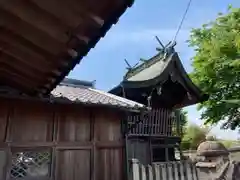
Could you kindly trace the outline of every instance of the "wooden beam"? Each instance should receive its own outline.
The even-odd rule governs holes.
[[[19,147],[21,150],[23,147],[26,151],[26,149],[44,148],[49,148],[54,146],[54,143],[52,142],[12,142],[11,141],[10,146],[14,148],[15,151],[17,151]]]
[[[18,57],[20,56],[16,56],[10,53],[9,53],[3,49],[0,48],[0,49],[2,52],[4,54],[10,57],[11,59],[11,61],[9,62],[5,62],[8,63],[16,65],[14,66],[18,65],[20,67],[25,66],[23,67],[27,67],[27,68],[32,70],[35,73],[33,74],[38,74],[39,77],[41,75],[39,74],[44,74],[49,76],[53,76],[60,75],[61,73],[60,71],[56,70],[51,70],[53,69],[46,71],[46,69],[44,68],[41,67],[43,66],[37,66],[33,63],[25,63],[27,62],[22,59]]]
[[[81,5],[78,3],[74,5],[70,1],[52,0],[51,1],[45,0],[40,0],[42,1],[36,0],[30,0],[33,2],[41,8],[53,14],[60,19],[62,19],[65,23],[74,28],[79,27],[77,26],[82,25],[86,22],[83,21],[88,21],[94,26],[99,28],[103,26],[104,22],[104,21],[100,16],[96,15],[92,12],[92,13],[86,11],[81,0]]]
[[[62,21],[51,14],[43,10],[30,1],[22,0],[9,0],[5,1],[0,1],[0,4],[1,8],[18,17],[23,21],[31,25],[48,34],[53,38],[62,43],[66,43],[67,42],[69,38],[66,33],[69,28],[68,26],[62,22]]]
[[[23,69],[23,67],[20,71],[21,65],[20,68],[14,67],[11,65],[7,63],[3,62],[1,64],[0,62],[1,67],[1,71],[5,71],[8,75],[9,73],[9,79],[11,75],[12,76],[15,76],[12,78],[20,78],[18,79],[17,80],[23,83],[25,83],[25,82],[31,85],[34,85],[30,88],[35,87],[36,87],[42,82],[43,84],[43,80],[40,78],[44,78],[40,76],[38,77],[35,76],[37,75],[32,76],[28,74],[32,74],[33,73],[29,73],[27,69]],[[0,57],[1,59],[3,58],[1,57]]]
[[[21,81],[19,80],[14,79],[10,77],[6,74],[5,73],[3,70],[2,72],[0,68],[0,84],[2,85],[6,85],[13,88],[18,90],[18,91],[26,93],[31,93],[29,92],[33,91],[34,88],[26,87],[26,85],[23,85]]]
[[[79,52],[83,51],[81,50],[85,48],[86,48],[86,44],[88,44],[90,40],[87,36],[85,36],[79,35],[81,36],[71,33],[73,34],[69,33],[71,37],[68,43],[67,42],[67,47],[70,49],[74,49]]]
[[[71,27],[68,32],[69,36],[73,36],[77,38],[81,41],[85,42],[87,45],[90,40],[90,38],[81,34],[82,31],[86,30],[86,27],[90,26],[96,28],[101,28],[105,21],[98,16],[93,14],[89,14],[85,9],[84,11],[80,5],[77,9],[81,8],[81,11],[77,11],[73,9],[71,4],[67,1],[51,0],[52,1],[40,0],[42,1],[34,0],[30,0],[33,2],[39,7],[44,10],[46,11],[50,14],[52,14],[62,20]]]
[[[96,144],[96,147],[99,148],[111,149],[124,147],[124,143],[120,141],[119,142],[113,141],[102,141],[104,142],[100,141],[94,142],[88,141],[90,142],[58,142],[56,143],[57,149],[70,149],[68,148],[73,149],[90,149],[94,147],[92,146]]]
[[[30,79],[21,75],[16,72],[13,71],[8,68],[5,68],[1,62],[0,64],[0,77],[2,77],[6,79],[6,85],[8,80],[12,80],[13,81],[17,83],[15,84],[23,84],[24,88],[25,86],[27,87],[31,90],[34,90],[38,85],[36,81],[34,81],[28,80]]]
[[[68,1],[71,6],[72,9],[75,9],[75,11],[84,13],[85,14],[92,19],[95,19],[96,21],[96,17],[100,18],[103,22],[104,24],[104,19],[109,18],[111,14],[117,10],[117,9],[123,5],[123,2],[119,2],[123,0],[111,0],[113,1],[106,0],[102,0],[96,7],[96,1],[92,0],[81,0],[83,1],[75,0],[70,0],[72,1]]]
[[[15,58],[4,53],[1,53],[0,56],[0,62],[4,67],[9,69],[17,73],[22,74],[30,79],[36,80],[40,82],[42,81],[44,76],[49,76],[50,73],[46,74],[46,72],[44,73],[40,71],[36,67],[35,69],[28,65],[32,63],[27,64],[23,64],[22,62]]]
[[[15,16],[6,11],[2,9],[0,9],[0,26],[1,26],[19,36],[29,41],[36,46],[37,46],[54,55],[57,55],[66,48],[64,43],[60,43],[46,33],[45,33],[37,28]]]
[[[87,36],[79,35],[76,33],[73,35],[80,41],[82,41],[86,43],[87,44],[88,44],[90,40]]]
[[[27,53],[31,56],[33,56],[38,59],[44,60],[46,58],[51,59],[54,57],[53,54],[52,54],[31,42],[15,33],[5,28],[1,27],[0,28],[0,39],[5,43],[9,44],[11,47],[18,48]],[[48,61],[47,61],[46,63],[52,63]]]
[[[27,62],[23,60],[6,53],[3,51],[1,55],[0,53],[0,62],[4,65],[11,69],[15,72],[17,72],[21,74],[23,73],[24,75],[29,77],[28,79],[38,80],[40,82],[44,83],[53,82],[54,80],[53,76],[58,76],[62,73],[58,70],[56,70],[50,69],[50,71],[46,71],[40,64],[39,67],[37,67],[31,63],[25,63]],[[42,77],[45,76],[46,78],[47,79],[43,81]],[[22,71],[22,67],[24,67],[27,69],[23,71]]]
[[[57,141],[56,146],[57,150],[72,149],[72,150],[76,149],[77,151],[77,149],[88,150],[92,149],[92,143],[90,142],[60,142],[62,141],[58,142]]]
[[[68,53],[71,57],[75,59],[76,58],[78,57],[78,52],[73,49],[69,49],[68,52]]]
[[[58,59],[52,54],[37,46],[31,42],[23,38],[4,28],[0,28],[0,46],[2,46],[1,41],[4,45],[5,49],[9,50],[9,52],[11,52],[16,55],[20,55],[27,63],[29,63],[29,59],[31,59],[31,62],[35,62],[38,67],[42,67],[48,69],[49,67],[53,68],[56,67],[56,63],[60,66],[67,66],[68,64],[66,61]]]
[[[58,75],[61,73],[55,72],[51,72],[53,68],[57,68],[52,65],[53,64],[49,65],[50,64],[45,62],[47,61],[40,61],[42,60],[36,57],[37,56],[32,56],[32,55],[24,51],[22,51],[21,47],[20,49],[5,42],[1,41],[1,38],[0,41],[0,51],[6,55],[10,57],[11,57],[11,61],[7,62],[13,64],[17,64],[20,66],[25,66],[32,69],[38,74],[45,73],[45,74],[47,73],[51,74],[51,73],[56,75],[57,73]]]
[[[68,6],[65,5],[67,4],[57,0],[50,0],[52,1],[46,0],[40,0],[42,1],[36,0],[28,0],[30,1],[43,10],[44,10],[49,13],[50,13],[60,19],[65,23],[69,25],[70,27],[74,28],[78,26],[79,24],[83,23],[83,18],[77,13],[75,11],[69,10]]]
[[[70,9],[69,3],[66,1],[63,2],[58,0],[53,0],[49,1],[43,0],[40,1],[36,0],[30,0],[34,3],[40,8],[48,13],[53,15],[60,19],[70,26],[71,28],[69,29],[67,34],[70,36],[74,36],[74,37],[78,38],[79,41],[85,42],[85,44],[89,44],[90,38],[86,36],[81,35],[81,31],[89,24],[95,27],[99,28],[103,26],[104,22],[104,20],[97,16],[92,14],[92,15],[85,14],[85,11],[81,12],[77,12],[72,9]]]
[[[103,142],[99,141],[101,142],[96,142],[96,144],[97,148],[102,149],[100,148],[107,149],[122,148],[124,147],[124,142],[120,141],[119,142],[117,141],[109,141]]]
[[[61,2],[63,1],[55,0],[48,1],[44,0],[39,1],[37,0],[29,0],[33,3],[44,11],[45,11],[49,14],[51,14],[61,20],[70,27],[70,28],[66,34],[70,37],[72,36],[76,37],[80,41],[85,43],[83,44],[88,44],[90,40],[90,38],[86,36],[81,35],[81,31],[77,31],[79,26],[84,26],[86,25],[86,21],[89,20],[89,16],[87,20],[85,15],[84,13],[80,13],[73,10],[69,10],[67,1]],[[90,23],[94,24],[96,27],[96,23],[98,28],[99,28],[103,26],[104,22],[100,17],[95,17],[94,15],[94,22],[90,21]],[[72,47],[76,47],[74,46],[69,46]]]

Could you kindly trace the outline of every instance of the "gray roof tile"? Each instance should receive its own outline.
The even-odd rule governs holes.
[[[63,85],[59,84],[51,93],[52,97],[57,100],[58,99],[69,101],[75,103],[89,104],[96,105],[105,105],[115,107],[126,108],[134,110],[138,110],[146,108],[145,106],[139,103],[120,97],[100,90],[95,89],[91,87],[83,86],[79,86]]]

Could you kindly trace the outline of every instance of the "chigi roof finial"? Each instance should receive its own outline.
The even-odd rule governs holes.
[[[155,36],[156,40],[157,40],[161,47],[162,48],[157,47],[156,50],[160,52],[160,54],[164,54],[163,60],[164,59],[165,59],[171,54],[175,52],[174,48],[176,45],[177,44],[176,41],[170,41],[164,46],[163,44],[158,37],[159,36]]]
[[[134,66],[131,66],[129,62],[128,63],[127,59],[124,59],[125,63],[127,64],[127,68],[125,68],[129,71],[136,67],[138,64],[137,62]]]

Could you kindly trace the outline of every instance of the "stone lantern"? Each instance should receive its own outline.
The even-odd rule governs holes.
[[[221,179],[221,176],[225,176],[224,175],[228,170],[229,164],[230,162],[229,157],[229,153],[227,149],[222,143],[215,141],[206,141],[202,143],[198,146],[197,152],[197,156],[202,158],[198,158],[201,159],[196,164],[196,165],[199,170],[199,174],[201,178],[201,179],[208,180],[214,180]]]

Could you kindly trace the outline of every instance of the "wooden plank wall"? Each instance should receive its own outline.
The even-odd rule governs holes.
[[[0,100],[0,152],[5,152],[7,155],[7,160],[2,171],[2,176],[0,179],[8,179],[12,158],[11,154],[16,151],[44,149],[50,149],[52,154],[51,171],[48,179],[67,180],[75,180],[80,178],[86,180],[123,180],[123,150],[124,146],[121,131],[121,115],[113,110],[92,108],[85,108],[81,106],[67,105],[69,106],[46,104],[38,102],[10,101]]]

